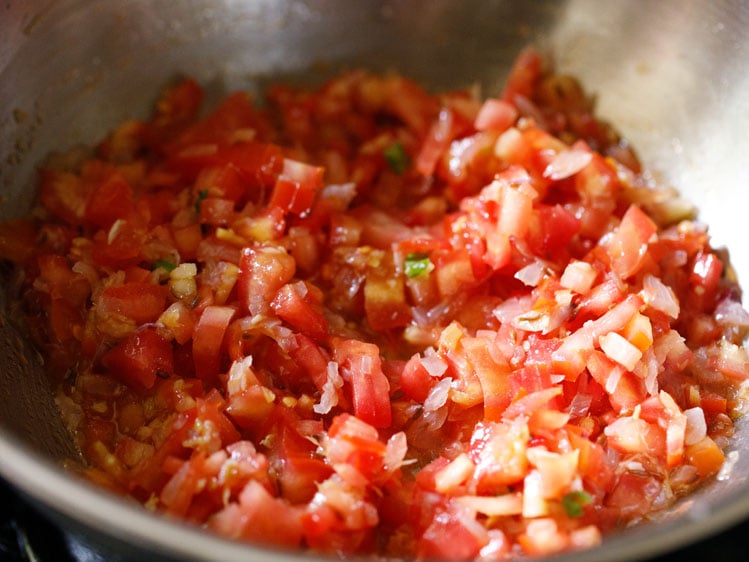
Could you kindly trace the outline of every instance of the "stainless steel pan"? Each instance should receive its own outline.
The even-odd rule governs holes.
[[[184,0],[177,2],[147,0],[11,0],[0,5],[0,220],[19,215],[28,209],[34,194],[35,167],[49,152],[95,141],[125,117],[146,116],[159,89],[177,74],[193,75],[216,97],[237,88],[258,92],[274,77],[317,80],[341,67],[395,68],[437,89],[480,83],[486,96],[498,92],[517,51],[531,41],[552,52],[560,68],[580,77],[588,89],[597,93],[599,113],[616,124],[638,149],[647,166],[699,206],[717,245],[727,245],[740,279],[749,280],[749,245],[745,244],[749,175],[749,3],[730,1],[599,2],[595,0],[539,1],[355,0]],[[56,463],[73,452],[34,356],[3,317],[0,327],[0,473],[38,506],[112,560],[139,559],[298,560],[302,554],[276,552],[234,544],[153,515],[70,477]],[[607,538],[601,548],[573,556],[575,560],[639,559],[694,541],[749,515],[749,424],[742,420],[731,448],[734,465],[730,475],[674,507],[662,520]]]

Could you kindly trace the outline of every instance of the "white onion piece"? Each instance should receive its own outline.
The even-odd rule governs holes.
[[[451,386],[452,379],[448,377],[439,381],[438,383],[433,386],[424,402],[424,410],[427,412],[432,412],[437,410],[446,404]]]
[[[502,323],[512,323],[515,319],[517,317],[531,309],[533,300],[530,294],[522,297],[512,297],[507,299],[495,308],[493,311],[494,316]]]
[[[527,286],[532,287],[536,287],[543,278],[545,273],[545,267],[543,263],[538,260],[522,268],[515,273],[514,277],[519,280]]]
[[[405,462],[405,458],[408,448],[408,444],[406,434],[401,431],[392,435],[388,440],[383,458],[384,469],[389,472],[393,472],[402,466]]]
[[[611,370],[605,384],[605,389],[608,394],[613,394],[615,391],[624,372],[622,368],[618,366]]]
[[[703,410],[699,407],[693,407],[684,411],[687,421],[684,442],[687,446],[692,445],[702,440],[707,434],[707,428]]]
[[[434,477],[435,485],[435,489],[441,493],[447,493],[469,479],[474,474],[475,466],[466,453],[461,453],[446,466],[437,472]]]
[[[743,307],[740,302],[730,299],[724,299],[716,306],[715,313],[715,318],[718,323],[725,326],[749,326],[749,313]]]
[[[680,308],[678,300],[672,289],[666,285],[657,277],[647,274],[643,281],[643,287],[641,294],[644,302],[652,308],[660,311],[675,319],[679,314]]]
[[[564,287],[573,291],[579,294],[585,295],[589,293],[596,278],[597,274],[595,270],[589,263],[580,261],[572,261],[566,267],[560,279],[560,284]]]
[[[623,366],[629,371],[633,371],[642,357],[642,352],[625,338],[616,332],[610,332],[599,337],[599,345],[604,352],[609,358]]]
[[[332,408],[338,404],[338,391],[343,385],[343,380],[338,371],[338,364],[333,361],[329,361],[327,367],[327,379],[323,386],[319,403],[313,405],[313,410],[319,414],[326,414],[330,412]]]
[[[457,497],[454,501],[467,508],[478,513],[490,516],[502,516],[517,515],[522,513],[523,500],[521,494],[517,493],[512,493],[499,496],[470,496],[468,495]]]
[[[340,207],[339,210],[343,210],[347,208],[352,200],[356,197],[356,184],[352,182],[348,183],[340,184],[332,184],[324,186],[321,191],[320,197],[329,200],[333,200],[338,202]]]
[[[544,171],[543,176],[554,181],[558,181],[570,177],[585,168],[590,162],[593,156],[590,150],[584,142],[578,141],[570,149],[558,153],[549,164]]]
[[[543,497],[543,479],[541,474],[537,469],[532,469],[524,478],[523,504],[522,507],[522,516],[528,518],[541,517],[549,514],[549,507],[547,502]]]
[[[447,406],[443,406],[433,411],[425,411],[423,417],[427,432],[428,431],[437,431],[443,426],[447,418],[448,412]]]
[[[435,352],[433,348],[428,348],[425,352],[424,356],[420,359],[422,365],[430,376],[435,377],[440,377],[447,371],[448,365],[444,358]]]

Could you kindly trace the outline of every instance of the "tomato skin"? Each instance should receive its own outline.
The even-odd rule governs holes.
[[[388,427],[392,420],[389,392],[389,383],[382,370],[382,366],[378,346],[356,340],[336,341],[333,345],[334,358],[339,364],[341,368],[348,371],[355,415],[363,421],[375,427],[380,428]]]
[[[171,343],[158,334],[153,328],[146,328],[129,336],[105,353],[102,359],[102,364],[124,383],[137,390],[152,389],[158,377],[169,377],[174,375],[174,357]]]
[[[475,558],[486,541],[486,536],[478,536],[468,528],[452,514],[446,512],[442,512],[437,514],[432,522],[420,538],[418,550],[419,557],[430,559],[461,560],[469,560]]]
[[[501,132],[507,129],[514,123],[518,116],[518,111],[513,105],[502,100],[488,99],[482,106],[475,120],[474,127],[478,130],[484,130],[489,129]]]
[[[119,174],[114,174],[93,189],[87,198],[84,214],[85,220],[102,229],[108,229],[118,219],[129,219],[134,211],[133,190],[124,178]]]
[[[501,97],[502,100],[514,104],[516,96],[530,97],[533,91],[535,85],[541,74],[543,62],[539,54],[534,50],[529,48],[521,52],[517,57],[511,70]]]
[[[324,169],[289,159],[284,159],[282,171],[277,180],[269,202],[269,206],[279,208],[286,212],[300,215],[307,214],[311,209],[316,194],[323,185],[323,179]]]
[[[262,189],[272,185],[276,174],[282,165],[282,158],[281,149],[277,146],[269,144],[256,142],[249,142],[225,146],[220,144],[199,145],[194,147],[186,147],[175,153],[169,160],[169,167],[180,174],[186,181],[194,181],[200,172],[207,167],[221,167],[231,165],[235,166],[239,171],[243,182],[247,187],[248,197],[256,194]]]
[[[529,242],[536,253],[559,262],[566,263],[569,252],[568,248],[575,235],[579,232],[581,221],[571,213],[559,205],[550,206],[546,205],[540,205],[535,209],[534,224],[529,235]]]
[[[103,291],[97,303],[97,311],[103,315],[119,315],[129,317],[138,325],[154,321],[159,317],[166,305],[168,290],[166,286],[140,282],[131,282],[118,286],[109,287]]]
[[[283,319],[301,332],[308,335],[317,341],[324,340],[328,332],[328,320],[323,316],[320,300],[314,295],[312,290],[306,286],[304,282],[300,281],[285,285],[279,289],[270,305],[279,317]]]
[[[400,379],[400,387],[407,396],[418,402],[423,402],[427,397],[431,389],[438,380],[431,376],[423,365],[419,354],[414,354],[407,362],[402,372]]]
[[[295,263],[292,257],[281,248],[269,246],[243,248],[239,262],[239,276],[237,282],[238,297],[241,304],[253,315],[267,310],[274,295],[284,284],[291,280],[295,272]]]
[[[317,490],[317,486],[332,475],[333,469],[320,458],[315,458],[315,448],[311,442],[302,436],[288,424],[284,424],[281,433],[281,443],[278,450],[279,460],[283,467],[280,478],[285,498],[293,504],[307,503],[311,500]]]
[[[222,166],[213,166],[202,169],[196,179],[194,191],[197,193],[207,193],[208,197],[216,197],[230,200],[236,203],[243,201],[246,191],[246,186],[240,168],[235,164],[230,162]]]
[[[478,422],[471,438],[471,448],[469,452],[469,456],[476,466],[476,478],[480,490],[490,491],[519,482],[525,475],[528,463],[525,454],[529,438],[528,428],[523,421],[509,423]]]
[[[101,230],[94,235],[91,253],[95,264],[101,267],[111,269],[123,269],[137,265],[141,262],[140,254],[145,236],[145,232],[137,227],[132,221],[117,222],[118,226],[114,235]]]
[[[192,122],[199,112],[203,99],[203,91],[200,85],[193,79],[187,78],[175,84],[162,93],[154,111],[151,121],[147,127],[146,136],[150,144],[158,146]]]
[[[647,251],[647,245],[657,229],[655,224],[637,205],[631,205],[625,213],[619,226],[612,237],[608,242],[606,249],[611,261],[611,267],[618,275],[624,279],[628,278],[635,274],[643,264],[643,260]]]
[[[213,381],[221,370],[221,360],[224,350],[223,341],[227,328],[236,312],[235,308],[227,306],[207,306],[203,311],[194,329],[192,344],[192,351],[196,375],[206,381]]]
[[[715,304],[718,291],[718,287],[723,270],[723,264],[719,258],[713,253],[700,251],[694,258],[689,278],[690,285],[692,290],[689,296],[689,304],[697,308],[706,312],[712,310]]]

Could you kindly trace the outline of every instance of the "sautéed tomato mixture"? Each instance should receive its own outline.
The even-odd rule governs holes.
[[[738,412],[749,359],[742,344],[749,323],[733,273],[688,204],[641,169],[636,154],[611,126],[593,116],[593,103],[574,78],[557,74],[535,50],[522,51],[501,94],[482,100],[474,89],[432,94],[403,76],[347,71],[314,90],[276,84],[259,105],[244,93],[233,93],[207,114],[201,113],[203,90],[188,78],[164,90],[148,120],[125,121],[95,148],[52,158],[42,171],[38,203],[31,216],[0,227],[0,256],[15,263],[22,315],[57,390],[57,403],[87,462],[85,476],[154,510],[204,527],[227,537],[320,553],[456,560],[538,556],[597,545],[607,533],[645,520],[720,472]]]

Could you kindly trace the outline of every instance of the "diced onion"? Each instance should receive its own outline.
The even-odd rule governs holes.
[[[672,318],[677,318],[679,314],[680,308],[678,301],[672,289],[666,285],[658,278],[652,275],[646,275],[643,281],[643,289],[641,293],[644,302],[650,307],[665,313]]]
[[[704,413],[701,407],[693,407],[684,411],[687,421],[686,430],[684,440],[685,445],[690,446],[702,440],[707,434],[707,427]]]
[[[739,302],[731,299],[724,299],[716,306],[715,313],[715,318],[718,323],[728,326],[740,326],[742,327],[749,326],[749,314]]]
[[[526,518],[533,518],[548,515],[549,511],[549,507],[547,502],[543,496],[543,479],[541,473],[536,469],[531,469],[524,479],[523,497],[522,508],[522,516]]]
[[[344,382],[339,372],[337,363],[333,361],[328,362],[326,371],[327,379],[323,386],[319,403],[313,406],[314,411],[319,414],[328,414],[332,408],[338,404],[338,390],[342,387]]]
[[[476,496],[466,495],[455,498],[454,501],[476,512],[489,516],[504,516],[519,515],[523,509],[523,499],[522,494],[514,493],[497,496]]]
[[[542,279],[545,273],[545,267],[543,263],[538,260],[522,268],[515,273],[514,277],[529,287],[536,287]]]
[[[433,386],[424,402],[424,410],[427,412],[432,412],[437,410],[446,404],[451,386],[452,380],[450,377],[443,379]]]
[[[604,352],[609,358],[625,367],[629,371],[633,371],[642,357],[642,352],[622,336],[616,332],[611,332],[599,337],[599,345]]]
[[[432,377],[440,377],[447,371],[448,365],[444,358],[436,353],[433,348],[429,348],[420,360],[421,364]]]
[[[441,493],[448,493],[456,487],[460,485],[471,477],[475,469],[475,465],[470,459],[467,454],[463,453],[454,458],[450,463],[435,474],[435,489]]]
[[[402,430],[392,435],[388,440],[383,458],[383,465],[386,471],[393,472],[402,466],[405,462],[405,456],[408,450],[408,444],[406,435]]]
[[[554,181],[565,179],[579,172],[589,164],[593,155],[589,148],[582,142],[578,142],[569,149],[561,152],[556,155],[545,169],[543,176]]]
[[[564,287],[583,295],[588,294],[595,280],[597,273],[589,263],[580,261],[572,261],[566,267],[560,279],[560,284]]]

